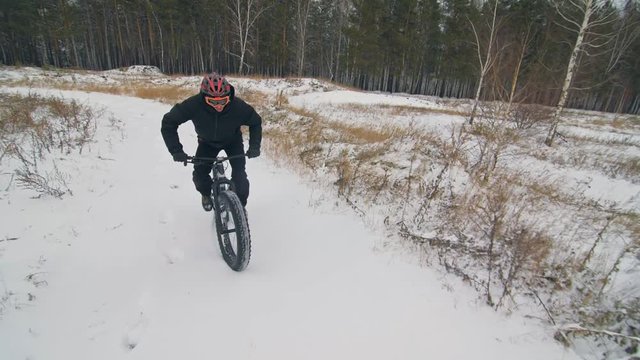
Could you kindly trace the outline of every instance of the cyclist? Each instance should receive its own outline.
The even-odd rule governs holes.
[[[201,83],[199,94],[190,97],[173,107],[162,119],[161,132],[165,143],[175,162],[185,162],[189,156],[184,152],[178,136],[178,126],[190,120],[193,122],[197,136],[198,146],[195,155],[199,157],[216,157],[222,149],[229,156],[244,154],[244,149],[241,126],[245,125],[249,127],[249,145],[246,155],[249,159],[260,156],[260,150],[262,134],[261,118],[254,108],[235,95],[235,89],[224,77],[215,72],[204,76]],[[193,174],[193,180],[196,190],[202,194],[202,206],[205,211],[211,211],[213,207],[211,192],[212,179],[210,175],[212,168],[212,164],[195,164]],[[249,193],[249,183],[245,168],[245,157],[237,157],[229,161],[232,168],[231,180],[234,184],[236,192],[243,206],[246,206]]]

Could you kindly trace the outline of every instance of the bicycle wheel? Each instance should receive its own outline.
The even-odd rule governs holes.
[[[216,223],[218,242],[224,259],[231,269],[235,271],[241,271],[245,269],[249,263],[251,252],[251,248],[250,233],[245,210],[236,194],[231,191],[222,191],[217,197],[218,204],[220,211],[216,215]]]

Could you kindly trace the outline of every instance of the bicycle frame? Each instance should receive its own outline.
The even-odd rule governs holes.
[[[210,166],[213,171],[212,184],[212,190],[214,217],[216,230],[218,241],[224,260],[231,269],[235,271],[240,271],[244,270],[250,261],[251,251],[251,245],[250,232],[246,212],[239,199],[235,191],[233,183],[225,175],[225,169],[223,163],[231,159],[247,156],[244,154],[227,157],[208,158],[202,157],[188,157],[184,162],[184,166],[188,163]]]
[[[232,181],[225,176],[224,167],[223,163],[235,158],[245,157],[245,154],[240,154],[227,157],[207,158],[209,157],[188,157],[184,164],[186,167],[187,163],[197,164],[211,164],[213,172],[212,181],[212,195],[214,199],[217,199],[218,195],[221,191],[230,190],[235,192],[235,187]],[[215,206],[217,207],[217,201],[214,201]]]

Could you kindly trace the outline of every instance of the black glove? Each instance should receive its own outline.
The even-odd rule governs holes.
[[[182,151],[181,152],[177,152],[172,154],[173,160],[177,162],[183,162],[187,161],[188,157],[188,155]]]
[[[254,158],[260,156],[260,152],[261,153],[259,148],[255,148],[249,147],[248,151],[246,152],[246,156],[249,158]]]

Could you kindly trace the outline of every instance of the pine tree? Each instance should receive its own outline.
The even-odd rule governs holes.
[[[367,89],[374,89],[379,82],[381,65],[385,56],[386,49],[381,46],[381,35],[383,18],[385,10],[383,0],[355,0],[352,5],[353,9],[350,15],[350,25],[346,31],[349,43],[348,54],[347,58],[351,80],[354,85]]]
[[[444,42],[443,58],[447,60],[441,63],[441,76],[446,79],[445,84],[436,95],[448,97],[469,97],[471,94],[469,84],[478,72],[477,67],[477,62],[469,60],[477,57],[473,42],[472,30],[470,24],[477,21],[479,15],[479,11],[470,0],[444,0],[443,44]]]

